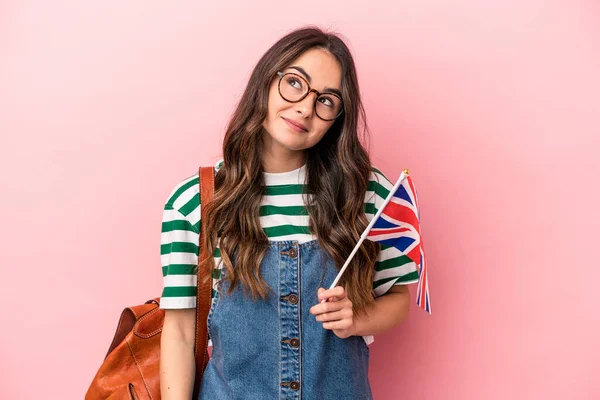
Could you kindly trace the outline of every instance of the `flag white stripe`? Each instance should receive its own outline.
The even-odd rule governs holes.
[[[395,225],[400,228],[404,228],[409,229],[409,230],[418,234],[417,230],[415,229],[414,225],[411,224],[404,221],[397,220],[390,216],[382,213],[379,217],[390,223]]]
[[[415,206],[409,202],[404,199],[397,197],[394,196],[390,201],[398,205],[403,206],[409,208],[412,212],[416,214],[417,212],[417,210]]]
[[[411,188],[409,184],[408,179],[404,181],[402,185],[405,189],[407,194],[408,194],[411,204],[407,202],[407,206],[415,211],[416,209],[416,204],[412,189]],[[406,202],[406,199],[402,201]]]
[[[398,239],[402,237],[408,237],[415,240],[416,243],[419,243],[419,237],[412,232],[408,231],[398,233],[391,232],[393,233],[389,233],[374,231],[372,230],[368,236],[374,240],[381,241],[391,239]]]

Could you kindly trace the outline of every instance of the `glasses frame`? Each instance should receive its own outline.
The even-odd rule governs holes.
[[[303,100],[312,92],[316,93],[315,101],[313,105],[315,110],[315,114],[321,119],[325,121],[334,121],[342,115],[344,111],[344,104],[342,98],[336,94],[331,92],[324,92],[322,93],[313,88],[310,87],[310,85],[306,79],[300,75],[292,72],[285,72],[287,73],[280,72],[276,72],[279,77],[278,87],[278,91],[282,99],[288,102],[293,103],[297,103]],[[308,90],[301,98],[295,101],[289,100],[282,95],[280,85],[283,77],[287,75],[293,75],[301,79],[307,84]],[[321,117],[318,113],[316,108],[316,104],[320,96],[325,94],[337,97],[341,101],[342,107],[338,115],[331,119],[326,119]]]

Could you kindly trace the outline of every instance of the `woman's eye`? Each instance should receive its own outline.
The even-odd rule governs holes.
[[[301,90],[302,86],[301,82],[297,79],[293,78],[289,78],[288,80],[288,84],[293,87]]]
[[[328,97],[320,97],[319,100],[320,102],[328,107],[333,107],[334,104],[332,100]]]

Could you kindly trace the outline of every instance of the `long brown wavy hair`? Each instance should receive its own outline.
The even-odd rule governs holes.
[[[270,290],[260,274],[260,263],[268,249],[269,240],[259,223],[259,212],[264,183],[262,162],[263,138],[263,122],[267,115],[269,87],[277,72],[285,68],[305,51],[315,48],[324,49],[333,55],[341,65],[344,112],[334,123],[318,144],[306,150],[307,170],[304,197],[310,220],[309,228],[329,257],[341,268],[368,224],[364,209],[364,199],[371,169],[369,156],[362,143],[369,136],[364,110],[360,96],[354,61],[348,48],[340,37],[315,27],[306,27],[289,33],[274,44],[262,57],[254,68],[242,97],[229,122],[223,144],[223,165],[215,177],[215,194],[213,203],[201,205],[207,208],[207,217],[201,223],[209,255],[214,253],[218,243],[227,278],[230,283],[228,294],[240,281],[246,293],[250,292],[253,300],[267,297]],[[380,248],[379,244],[365,240],[347,268],[340,281],[352,302],[355,314],[360,315],[375,303],[372,289],[375,261]],[[205,258],[200,266],[206,270],[205,279],[212,277],[213,258]]]

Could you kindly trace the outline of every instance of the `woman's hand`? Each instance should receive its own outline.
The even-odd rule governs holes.
[[[316,316],[316,320],[323,323],[322,325],[324,329],[334,330],[335,335],[343,339],[347,338],[353,335],[353,329],[355,328],[352,304],[345,291],[342,286],[336,286],[335,288],[327,290],[320,288],[318,290],[318,296],[319,304],[310,308],[310,313]],[[319,303],[324,299],[328,300],[323,303]]]

